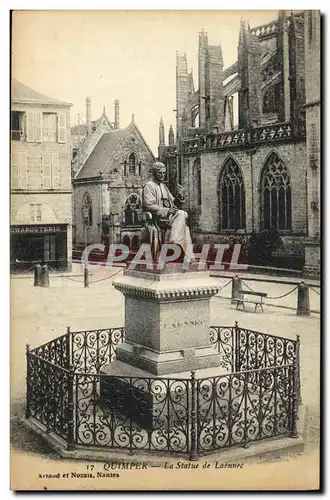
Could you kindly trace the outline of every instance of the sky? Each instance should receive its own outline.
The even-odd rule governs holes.
[[[86,115],[86,96],[91,97],[92,119],[96,119],[101,115],[104,105],[110,121],[114,120],[113,103],[116,98],[120,100],[120,127],[126,127],[130,122],[133,114],[136,123],[153,152],[157,157],[159,119],[162,115],[165,127],[166,141],[170,123],[175,129],[175,92],[176,52],[187,53],[188,69],[192,67],[197,90],[197,68],[198,32],[204,29],[208,34],[209,43],[215,45],[221,44],[225,68],[237,60],[237,49],[240,20],[245,19],[253,27],[272,21],[277,17],[277,11],[76,11],[63,11],[17,11],[13,13],[12,38],[12,76],[22,83],[43,94],[71,103],[71,124],[77,123],[79,113],[83,122]]]

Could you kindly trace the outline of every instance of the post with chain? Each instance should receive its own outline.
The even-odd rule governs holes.
[[[41,269],[41,286],[44,287],[49,287],[50,285],[49,273],[49,269],[47,265],[45,264],[44,264]]]
[[[41,286],[41,273],[42,271],[41,266],[39,263],[35,265],[34,270],[34,286]]]
[[[25,418],[27,418],[28,419],[31,415],[31,410],[30,406],[31,398],[31,362],[30,349],[30,345],[26,343],[26,360],[27,364],[26,383],[26,401]]]
[[[195,371],[191,371],[191,378],[190,382],[191,386],[191,420],[190,443],[190,455],[189,459],[192,461],[198,460],[197,441],[197,399],[198,395],[196,394],[197,390],[196,384]]]
[[[67,451],[71,451],[75,448],[74,437],[74,410],[73,393],[74,373],[73,368],[74,367],[70,366],[68,375],[67,380],[68,400],[67,411],[67,419],[68,417],[67,426],[68,429],[67,434]]]
[[[298,436],[297,425],[298,415],[299,393],[298,395],[299,387],[299,360],[297,356],[295,356],[294,363],[292,367],[293,371],[292,396],[292,419],[291,438],[297,438]]]
[[[235,320],[234,334],[235,342],[235,357],[234,370],[235,372],[239,372],[240,370],[240,362],[239,358],[240,350],[240,331],[237,320],[236,322]]]
[[[297,312],[296,310],[297,315],[308,316],[312,315],[311,314],[310,307],[309,290],[309,286],[303,281],[298,285],[297,304]]]
[[[241,293],[242,291],[242,282],[240,278],[237,275],[232,278],[232,286],[231,303],[234,304],[237,302],[237,299],[241,299],[242,297]]]
[[[85,266],[84,269],[84,287],[87,288],[89,287],[89,271],[87,266]]]

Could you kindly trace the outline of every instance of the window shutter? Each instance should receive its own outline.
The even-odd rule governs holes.
[[[19,180],[20,188],[25,189],[29,188],[28,187],[28,181],[27,160],[27,153],[25,152],[20,152],[22,153],[18,153],[19,163]]]
[[[64,113],[59,113],[58,116],[58,142],[61,143],[65,143],[66,141],[66,114]]]
[[[52,188],[54,189],[58,189],[59,187],[60,180],[59,177],[59,154],[52,154]]]
[[[18,158],[18,154],[16,153],[12,153],[11,158],[11,187],[12,189],[16,189],[19,188],[19,173]]]
[[[35,222],[36,217],[35,216],[35,204],[30,204],[30,222]]]
[[[38,142],[42,142],[42,112],[39,111],[35,113],[35,141]]]
[[[26,117],[27,131],[26,129],[27,137],[26,135],[27,142],[34,142],[35,138],[34,137],[34,113],[32,112],[27,112]]]
[[[46,189],[50,189],[51,187],[51,156],[49,153],[45,153],[42,158],[43,172],[43,188]]]

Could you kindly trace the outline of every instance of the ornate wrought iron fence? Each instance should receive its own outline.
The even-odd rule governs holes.
[[[111,363],[114,358],[117,345],[123,342],[125,334],[125,329],[122,327],[105,329],[71,332],[71,363],[75,371],[75,372],[92,373],[99,373],[100,369],[105,365]]]
[[[31,352],[37,356],[58,366],[65,368],[69,368],[71,364],[70,341],[70,330],[68,329],[67,333],[43,345],[32,350]]]
[[[27,347],[27,381],[26,410],[25,414],[26,418],[32,417],[45,426],[47,432],[52,431],[64,439],[68,440],[69,394],[70,372],[63,368],[30,352]]]
[[[95,374],[75,374],[75,443],[79,446],[95,446],[131,450],[183,453],[189,453],[190,385],[190,379],[172,379],[119,377]]]
[[[237,367],[236,371],[242,371],[289,364],[293,364],[296,356],[296,347],[299,342],[299,337],[295,340],[275,336],[237,327],[236,332],[236,345]]]
[[[218,377],[201,379],[197,380],[197,433],[198,437],[197,450],[198,455],[235,445],[246,446],[249,442],[284,435],[289,435],[293,430],[293,410],[294,400],[293,395],[294,365],[285,365],[278,367],[273,367],[223,375]]]
[[[117,328],[71,332],[69,327],[66,334],[31,351],[27,348],[27,395],[26,418],[33,417],[45,426],[46,430],[55,433],[66,441],[68,449],[79,447],[100,447],[186,454],[192,459],[196,459],[201,455],[232,446],[246,446],[249,442],[284,435],[297,436],[296,422],[300,395],[299,354],[299,338],[292,340],[241,328],[236,323],[233,327],[215,326],[210,327],[210,342],[221,356],[221,365],[228,373],[210,378],[196,379],[193,371],[190,379],[148,377],[136,378],[102,374],[102,368],[113,361],[117,345],[124,341],[125,331],[123,327]]]

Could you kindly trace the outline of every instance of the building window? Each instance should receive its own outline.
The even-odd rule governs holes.
[[[285,165],[276,153],[272,153],[265,163],[261,177],[261,221],[263,229],[273,228],[278,229],[287,230],[291,229],[291,186],[289,173]]]
[[[245,228],[245,194],[244,183],[241,171],[238,165],[233,158],[229,158],[226,162],[223,168],[220,176],[219,191],[220,221],[221,229],[229,229],[236,230]]]
[[[263,97],[263,112],[265,113],[270,112],[274,112],[278,111],[279,96],[280,88],[279,84],[276,84],[269,88],[265,93]]]
[[[129,156],[128,163],[129,169],[129,173],[135,174],[136,172],[136,164],[137,162],[135,153],[131,153]]]
[[[193,165],[193,198],[195,204],[196,202],[198,206],[201,206],[202,202],[201,189],[201,169],[200,158],[196,159]]]
[[[11,113],[11,139],[14,140],[18,141],[22,141],[25,139],[24,126],[24,117],[25,113],[21,112],[14,111],[12,112]]]
[[[42,220],[41,211],[41,204],[30,204],[30,222],[39,222]]]
[[[136,194],[131,194],[127,199],[125,203],[125,225],[130,225],[137,226],[141,225],[139,218],[139,214],[142,210],[142,206],[140,197]]]
[[[93,222],[93,217],[92,200],[88,192],[84,194],[82,210],[83,223],[88,226],[92,226]]]
[[[43,113],[43,121],[42,125],[43,135],[43,142],[56,142],[57,140],[57,117],[56,113]]]

